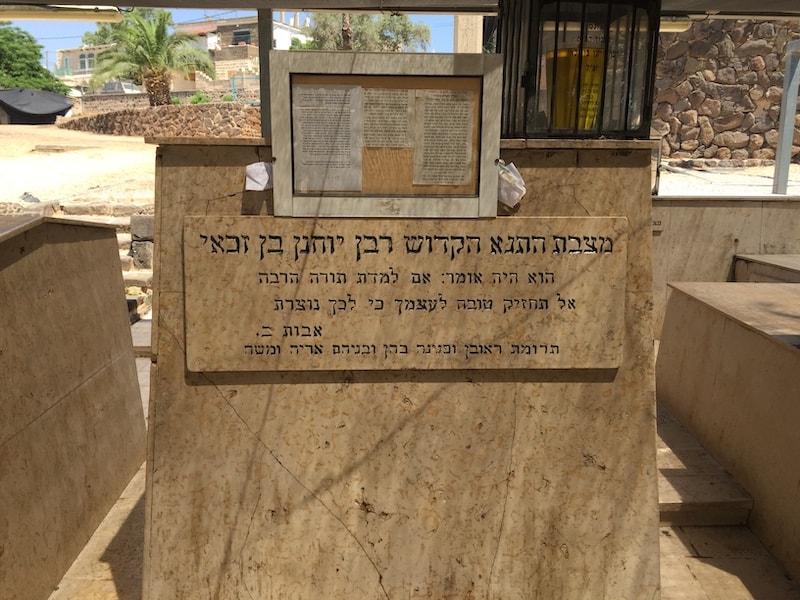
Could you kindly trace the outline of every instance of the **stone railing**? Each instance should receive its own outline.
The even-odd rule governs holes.
[[[259,107],[233,102],[189,105],[171,105],[138,109],[129,109],[106,113],[58,119],[57,124],[61,128],[88,131],[104,134],[151,137],[207,137],[222,138],[245,137],[261,137],[261,117]]]
[[[763,163],[774,160],[778,137],[777,128],[783,89],[785,50],[787,42],[800,37],[800,21],[759,22],[735,20],[708,20],[695,23],[684,33],[660,33],[657,61],[653,126],[654,135],[662,137],[662,159],[713,161],[725,166],[738,166]],[[795,129],[795,144],[800,143],[800,131]],[[800,152],[800,146],[794,145],[792,151],[793,156]],[[796,125],[800,123],[793,115]]]

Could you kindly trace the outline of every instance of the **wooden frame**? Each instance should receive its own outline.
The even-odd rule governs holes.
[[[270,55],[270,84],[275,214],[279,216],[389,216],[422,217],[496,217],[497,175],[496,160],[499,156],[499,128],[502,57],[497,55],[377,54],[272,51]],[[295,166],[307,158],[303,144],[304,96],[308,87],[309,98],[314,93],[346,94],[358,98],[369,93],[376,95],[398,93],[401,101],[407,96],[410,104],[432,102],[431,98],[453,98],[453,106],[462,109],[464,129],[468,148],[458,147],[471,167],[445,172],[441,165],[426,171],[420,166],[422,151],[417,145],[403,147],[391,141],[365,142],[354,150],[348,145],[354,161],[341,166],[339,177],[316,177],[307,160],[301,176]],[[355,117],[344,125],[337,138],[357,130],[360,141],[370,139],[369,118],[358,99],[353,101]],[[430,139],[425,149],[429,158],[433,143]]]

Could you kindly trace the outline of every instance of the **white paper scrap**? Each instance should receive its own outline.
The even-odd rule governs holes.
[[[246,178],[245,191],[261,191],[273,188],[272,173],[272,164],[265,162],[259,162],[246,165]]]

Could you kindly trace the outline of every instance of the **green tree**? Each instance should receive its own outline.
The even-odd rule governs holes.
[[[85,32],[82,37],[82,45],[93,46],[107,45],[113,43],[112,35],[117,31],[129,26],[129,19],[132,14],[137,14],[146,20],[154,20],[158,9],[146,8],[134,8],[126,11],[123,15],[123,20],[116,23],[97,23],[95,32]]]
[[[431,39],[430,26],[412,22],[405,14],[382,14],[378,19],[378,33],[381,45],[381,51],[400,52],[419,51],[426,51]]]
[[[186,74],[191,70],[197,70],[214,77],[214,65],[207,52],[192,44],[198,36],[171,31],[172,15],[168,11],[155,10],[144,14],[138,11],[133,11],[127,14],[121,26],[113,30],[110,40],[114,47],[99,54],[93,83],[97,85],[109,79],[123,77],[131,78],[143,84],[148,95],[151,106],[170,104],[171,70],[177,70]]]
[[[290,50],[313,50],[317,49],[314,40],[310,40],[303,42],[299,39],[293,36],[290,41]]]
[[[0,22],[0,88],[21,87],[48,91],[65,95],[70,89],[40,63],[42,48],[31,34],[23,30],[13,26],[8,22]]]
[[[311,23],[303,32],[312,38],[311,49],[332,51],[350,49],[357,51],[376,52],[408,52],[427,49],[430,42],[430,30],[429,26],[412,22],[406,14],[377,15],[358,13],[353,14],[315,13],[311,15]]]

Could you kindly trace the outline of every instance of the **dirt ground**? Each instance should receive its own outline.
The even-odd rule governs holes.
[[[0,125],[0,203],[21,203],[23,195],[28,194],[42,202],[103,202],[152,203],[154,195],[155,165],[155,145],[145,143],[142,137],[112,136],[60,129],[53,125]],[[772,194],[773,166],[749,168],[685,168],[662,165],[658,194],[662,196],[760,196]],[[800,195],[800,164],[790,166],[788,195]]]
[[[145,143],[142,137],[112,136],[60,129],[53,125],[0,125],[0,202],[19,202],[26,193],[43,202],[116,201],[152,203],[154,194],[155,162],[155,145]]]

